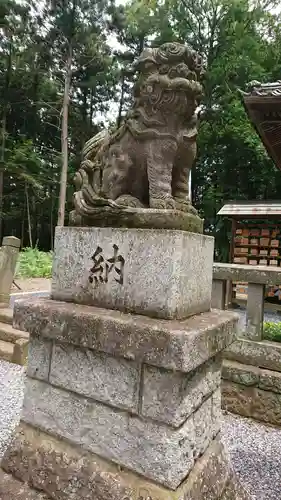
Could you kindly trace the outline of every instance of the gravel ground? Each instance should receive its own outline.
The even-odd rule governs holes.
[[[252,500],[281,500],[281,429],[266,426],[247,419],[227,414],[224,418],[222,430],[222,436],[235,470],[240,477],[242,483],[252,495]],[[23,398],[24,374],[24,368],[16,365],[12,365],[4,361],[0,361],[0,459],[3,454],[19,419]]]
[[[23,401],[24,373],[24,367],[6,362],[2,360],[0,362],[0,460],[17,424],[19,417]]]
[[[230,455],[232,463],[237,474],[240,476],[241,482],[252,496],[253,500],[281,500],[281,429],[276,428],[264,425],[251,420],[228,414],[225,417],[222,432],[223,440]]]
[[[19,286],[21,290],[17,290],[19,289],[13,284],[12,289],[12,293],[16,293],[22,291],[22,292],[35,291],[41,290],[43,291],[47,290],[50,291],[51,287],[51,279],[43,278],[25,278],[23,279],[19,278],[15,278],[15,283]]]

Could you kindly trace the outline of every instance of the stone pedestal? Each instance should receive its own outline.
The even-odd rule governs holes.
[[[56,254],[53,277],[52,300],[18,301],[15,311],[15,327],[30,333],[30,346],[25,398],[21,423],[14,441],[3,459],[3,470],[53,500],[109,500],[248,500],[248,496],[234,478],[219,438],[221,419],[221,353],[235,338],[237,319],[235,314],[224,311],[210,311],[213,242],[210,238],[176,231],[65,228],[58,231],[56,237]]]
[[[168,319],[173,318],[181,319],[193,314],[209,311],[211,302],[212,270],[214,245],[213,238],[200,234],[171,230],[153,230],[114,228],[56,228],[55,255],[53,270],[52,299],[90,305]]]

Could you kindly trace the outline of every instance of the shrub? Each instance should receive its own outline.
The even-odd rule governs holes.
[[[269,322],[265,322],[264,325],[264,329],[263,338],[267,340],[271,340],[277,342],[281,342],[281,322],[277,323]]]
[[[44,252],[37,249],[39,248],[26,248],[21,251],[19,255],[16,273],[16,277],[21,278],[50,278],[52,271],[52,262],[53,256],[52,252]]]

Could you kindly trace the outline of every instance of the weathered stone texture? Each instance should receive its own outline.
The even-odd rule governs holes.
[[[276,372],[269,370],[265,370],[261,369],[260,372],[259,387],[264,390],[275,392],[280,394],[281,396],[281,374],[280,372]]]
[[[145,365],[143,376],[143,384],[142,405],[141,412],[143,416],[149,417],[155,420],[161,421],[176,427],[182,424],[190,415],[194,411],[201,405],[203,400],[210,396],[220,384],[221,372],[221,358],[217,359],[212,359],[190,373],[186,374],[178,372],[173,372]]]
[[[254,266],[248,265],[234,264],[214,263],[213,268],[213,278],[217,280],[237,281],[241,281],[251,283],[269,285],[279,285],[281,278],[281,273],[280,268],[273,267],[269,266]]]
[[[176,488],[193,467],[195,458],[201,455],[216,434],[213,410],[213,401],[209,398],[184,424],[180,429],[175,430],[166,426],[143,420],[121,411],[117,412],[109,407],[56,388],[37,380],[27,379],[23,416],[24,421],[82,446],[86,449],[131,469],[171,488]]]
[[[225,487],[224,492],[220,500],[250,500],[250,496],[247,492],[241,485],[238,481],[234,473],[231,471]]]
[[[233,383],[234,382],[223,381],[222,388],[222,401],[223,407],[229,411],[246,417],[250,417],[260,421],[280,426],[281,424],[281,395],[270,391],[265,391],[257,387],[249,387]]]
[[[28,485],[17,480],[11,475],[5,474],[0,468],[0,499],[3,500],[49,500],[50,497],[33,489],[31,489]]]
[[[192,471],[176,491],[171,491],[135,474],[123,469],[119,469],[114,464],[107,462],[92,454],[80,448],[46,434],[25,424],[21,424],[14,440],[6,454],[3,463],[3,467],[7,472],[41,490],[55,500],[80,500],[84,499],[95,500],[140,500],[140,496],[149,497],[153,500],[223,500],[250,500],[250,496],[240,496],[241,487],[229,473],[229,463],[222,444],[217,440],[212,441],[205,453],[197,461]],[[221,496],[225,490],[227,483],[232,495],[234,483],[239,496]]]
[[[50,383],[63,388],[108,404],[136,412],[138,408],[140,377],[140,365],[135,362],[111,356],[86,349],[77,348],[71,345],[61,345],[55,344],[53,350],[50,374]]]
[[[30,336],[28,351],[28,365],[27,372],[28,376],[34,378],[47,381],[49,375],[51,358],[52,348],[52,341],[47,340],[38,338],[34,336]]]
[[[65,442],[53,438],[45,433],[22,424],[17,433],[2,462],[3,469],[22,481],[27,482],[34,488],[40,490],[52,500],[106,500],[110,498],[116,500],[123,500],[127,497],[130,498],[132,492],[122,482],[113,467],[103,467],[103,463],[98,464],[94,456],[90,456],[86,451],[70,446]]]
[[[164,320],[149,318],[142,316],[123,314],[118,311],[112,311],[104,309],[44,299],[34,299],[27,301],[20,301],[16,303],[14,316],[17,327],[33,335],[64,343],[68,343],[78,345],[117,356],[176,371],[190,372],[224,349],[235,339],[238,315],[229,311],[213,311],[194,316],[182,321]]]
[[[15,273],[17,260],[21,243],[19,239],[13,236],[5,236],[2,241],[2,245],[0,248],[0,303],[9,303],[10,293]]]
[[[260,388],[264,390],[275,392],[281,394],[281,373],[275,371],[259,368],[255,366],[247,365],[240,363],[234,361],[224,360],[223,365],[222,375],[223,379],[235,382],[235,383],[247,386],[255,386]]]
[[[224,354],[226,359],[237,361],[246,364],[281,372],[281,345],[274,342],[265,341],[259,342],[244,339],[240,339],[235,342],[226,350]]]
[[[79,217],[74,210],[69,215],[69,226],[79,226],[125,228],[154,229],[177,230],[182,230],[194,233],[203,233],[204,221],[196,215],[189,213],[171,209],[129,208],[131,207],[123,208],[101,206],[94,208],[90,217]]]
[[[244,334],[248,339],[255,340],[261,340],[263,331],[264,307],[264,299],[265,285],[258,284],[254,283],[248,283],[247,315],[246,322],[246,331]]]
[[[181,319],[190,315],[210,310],[212,281],[213,247],[214,243],[213,238],[204,235],[180,231],[107,228],[88,228],[62,227],[56,229],[55,246],[55,255],[53,269],[52,298],[56,300],[64,300],[82,304],[92,305],[166,319],[173,318]],[[108,282],[97,282],[90,283],[89,278],[94,264],[92,258],[97,248],[101,247],[104,269],[107,259],[113,258],[113,244],[118,246],[118,254],[125,258],[123,284],[118,283],[119,276],[113,267],[109,275]]]
[[[133,67],[137,72],[132,95],[132,107],[116,132],[103,131],[97,134],[84,145],[81,165],[74,179],[76,190],[74,197],[76,215],[82,219],[91,219],[96,207],[111,206],[118,210],[119,206],[146,207],[161,209],[177,209],[184,212],[196,213],[191,205],[188,178],[196,155],[197,121],[196,109],[202,97],[203,89],[200,82],[203,72],[203,59],[191,47],[170,41],[156,48],[145,47]]]
[[[222,375],[223,379],[247,386],[258,386],[260,379],[261,369],[257,367],[249,365],[242,364],[235,361],[224,360],[222,367]]]
[[[213,393],[212,400],[212,409],[213,429],[213,435],[217,435],[220,431],[221,430],[222,416],[222,403],[221,390],[221,386]]]

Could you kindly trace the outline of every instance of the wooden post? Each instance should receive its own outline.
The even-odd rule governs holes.
[[[247,309],[246,330],[245,334],[248,339],[255,340],[262,340],[263,332],[264,310],[264,305],[265,285],[262,284],[248,283],[248,292]]]

